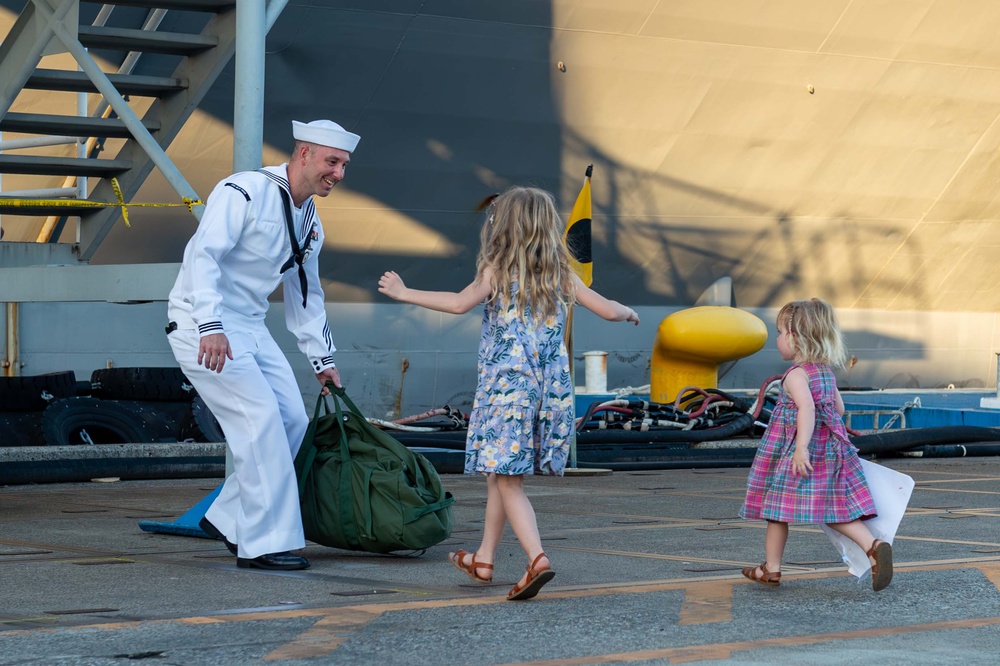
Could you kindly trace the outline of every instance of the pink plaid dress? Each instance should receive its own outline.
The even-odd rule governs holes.
[[[816,408],[816,425],[809,447],[809,456],[813,469],[807,479],[793,473],[792,464],[797,428],[797,412],[795,404],[782,385],[778,400],[757,452],[748,478],[746,499],[739,515],[746,519],[761,519],[789,523],[841,523],[874,517],[876,512],[855,448],[850,442],[841,417],[836,410],[836,380],[831,368],[825,365],[807,363],[789,368],[802,367],[808,375],[810,389]]]

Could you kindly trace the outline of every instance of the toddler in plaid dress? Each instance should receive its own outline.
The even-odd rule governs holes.
[[[585,285],[569,266],[569,255],[563,241],[563,228],[551,193],[534,188],[512,187],[494,199],[482,232],[475,280],[460,293],[408,289],[396,272],[388,271],[379,279],[379,291],[394,299],[457,315],[485,302],[479,357],[479,376],[466,445],[466,474],[486,474],[487,496],[483,537],[477,550],[449,552],[449,561],[477,583],[492,583],[494,555],[508,521],[530,562],[525,573],[508,594],[508,600],[532,599],[555,574],[542,548],[534,511],[523,488],[524,475],[534,473],[563,475],[574,421],[568,355],[563,337],[568,307],[576,302],[607,320],[640,323],[634,309],[605,298]]]
[[[779,586],[781,561],[788,534],[788,523],[824,523],[856,542],[867,553],[872,564],[873,590],[878,591],[889,585],[892,577],[892,550],[888,543],[875,539],[863,521],[877,515],[855,448],[851,443],[842,420],[844,406],[831,366],[842,366],[846,358],[846,350],[832,307],[821,299],[815,298],[808,301],[795,301],[784,306],[777,315],[778,349],[782,358],[795,363],[782,377],[779,397],[753,463],[748,480],[746,498],[739,515],[746,519],[768,520],[765,536],[765,560],[760,566],[744,568],[743,575],[753,581],[770,586]]]

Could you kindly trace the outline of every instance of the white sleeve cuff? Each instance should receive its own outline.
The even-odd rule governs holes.
[[[212,321],[198,324],[199,337],[202,337],[213,334],[217,334],[225,332],[221,321]]]
[[[332,356],[326,356],[326,357],[310,359],[316,375],[327,369],[336,367]]]

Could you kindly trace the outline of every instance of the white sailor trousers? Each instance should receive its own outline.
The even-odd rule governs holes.
[[[167,337],[181,369],[219,422],[233,457],[234,471],[226,480],[220,493],[206,513],[208,520],[239,548],[239,557],[246,558],[301,548],[305,545],[299,502],[298,487],[293,461],[308,427],[308,416],[290,365],[264,324],[226,331],[234,358],[226,361],[221,374],[197,364],[200,339],[196,330],[175,330]]]

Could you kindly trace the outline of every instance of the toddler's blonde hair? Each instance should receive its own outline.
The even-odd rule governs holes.
[[[575,287],[569,262],[569,254],[563,242],[563,225],[551,194],[538,188],[514,186],[496,197],[487,211],[487,221],[481,230],[481,244],[477,260],[477,276],[481,277],[484,269],[490,265],[493,270],[490,301],[500,298],[500,304],[509,305],[511,296],[511,284],[516,281],[519,285],[514,301],[521,320],[529,309],[533,317],[539,320],[556,313],[559,305],[567,306],[575,301]]]
[[[776,323],[790,334],[789,343],[795,353],[796,361],[801,362],[821,363],[835,367],[843,367],[847,360],[847,349],[832,306],[821,298],[813,298],[809,300],[793,301],[782,307],[777,316]]]

